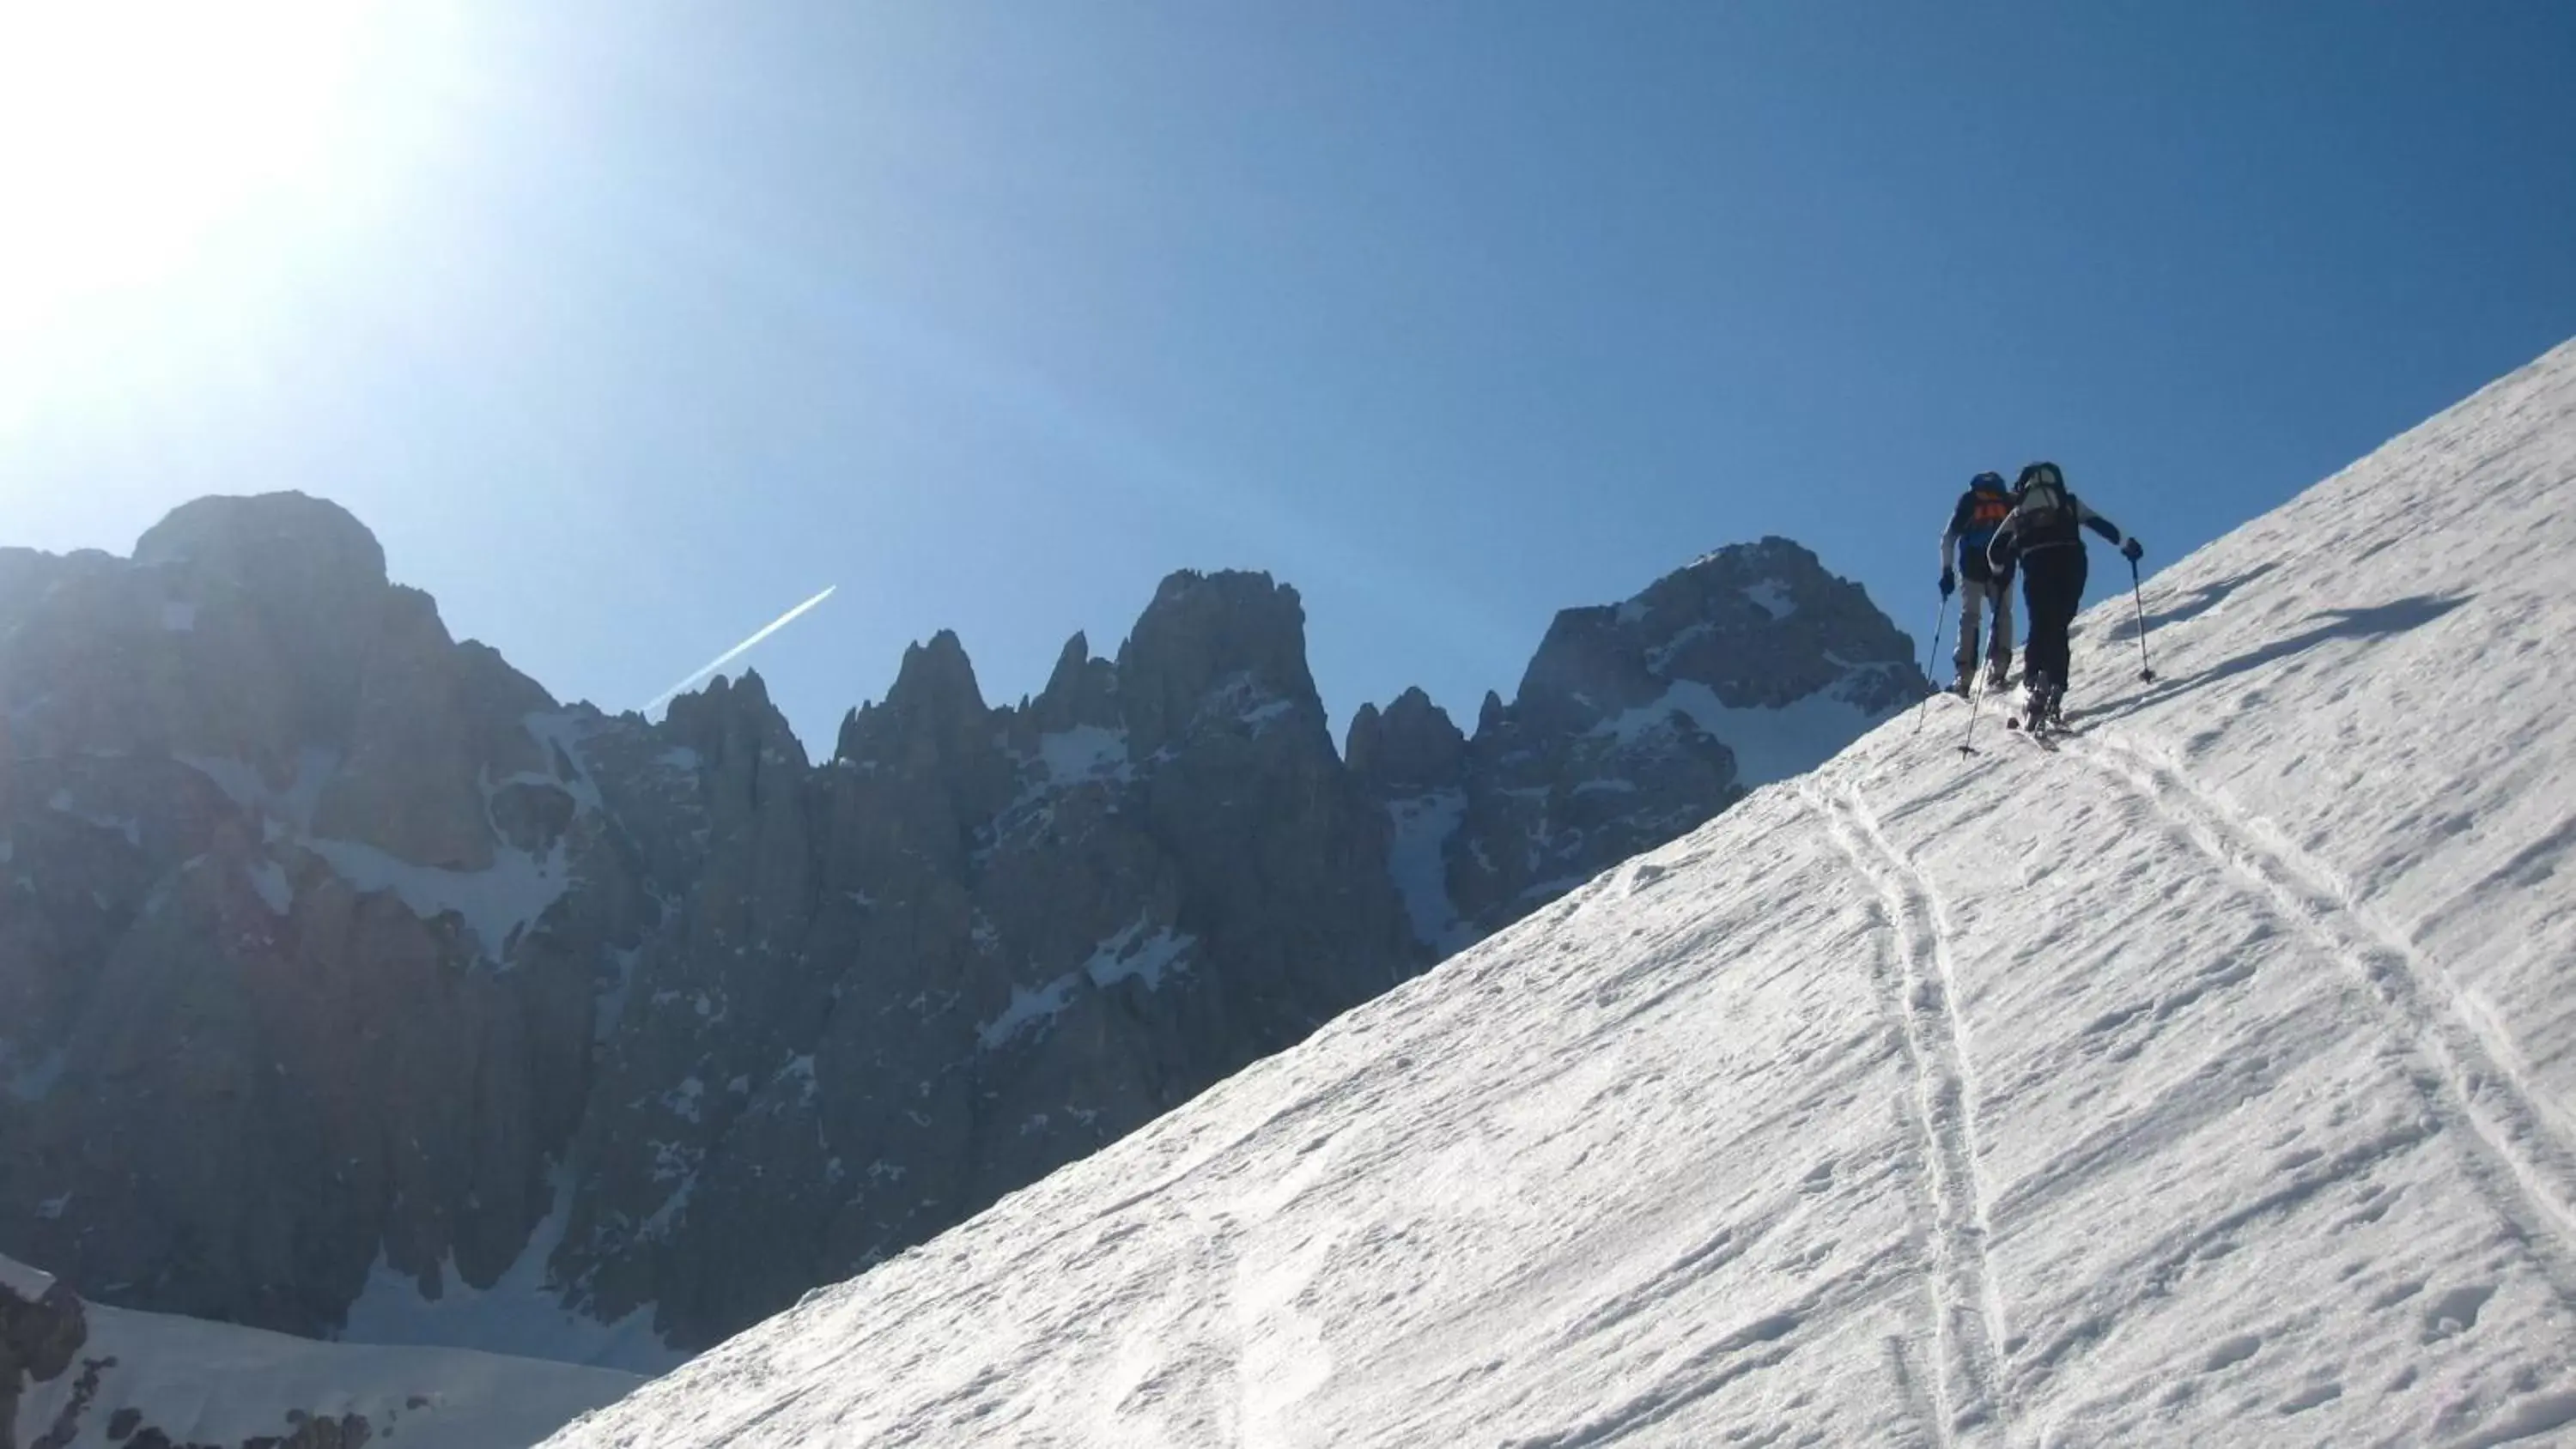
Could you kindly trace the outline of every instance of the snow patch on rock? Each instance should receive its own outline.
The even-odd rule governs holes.
[[[1778,580],[1763,580],[1743,588],[1743,595],[1754,605],[1775,621],[1786,619],[1796,612],[1796,604],[1786,587]]]
[[[1827,688],[1779,707],[1735,707],[1726,705],[1709,686],[1695,681],[1678,681],[1653,703],[1628,710],[1599,724],[1594,732],[1614,739],[1623,749],[1647,745],[1658,731],[1670,730],[1677,715],[1731,748],[1737,760],[1739,783],[1750,789],[1809,772],[1838,752],[1841,742],[1863,735],[1882,719]]]
[[[978,1028],[978,1044],[986,1051],[997,1049],[1022,1033],[1042,1026],[1065,1008],[1082,973],[1075,971],[1036,988],[1014,986],[1010,1002],[998,1016]]]
[[[1097,780],[1126,778],[1130,764],[1127,731],[1094,725],[1078,725],[1072,729],[1040,735],[1038,746],[1042,789],[1058,790]]]
[[[293,888],[283,868],[274,860],[262,860],[243,868],[249,883],[272,914],[283,916],[290,912],[294,898]]]
[[[978,1044],[986,1051],[997,1049],[1024,1033],[1041,1030],[1070,1005],[1086,980],[1093,989],[1105,989],[1128,978],[1142,981],[1149,990],[1159,988],[1168,973],[1184,964],[1195,939],[1165,926],[1151,928],[1141,920],[1100,942],[1082,966],[1035,987],[1015,986],[1006,1009],[978,1028]]]
[[[1446,848],[1463,823],[1468,803],[1464,790],[1451,789],[1388,803],[1393,830],[1390,848],[1390,867],[1415,939],[1443,957],[1463,945],[1468,931],[1453,903],[1447,884]]]
[[[1140,979],[1148,989],[1158,989],[1167,971],[1181,962],[1194,942],[1192,938],[1165,926],[1148,933],[1142,920],[1101,943],[1081,970],[1099,987],[1105,988],[1125,979]]]
[[[58,789],[48,800],[48,809],[95,827],[122,835],[130,846],[139,846],[141,842],[141,826],[139,821],[131,817],[110,815],[80,807],[69,789]]]
[[[377,848],[350,841],[312,839],[305,845],[328,862],[342,879],[361,892],[392,892],[425,921],[454,913],[479,942],[486,958],[500,965],[520,932],[531,926],[560,900],[572,883],[565,842],[558,841],[543,858],[510,846],[498,849],[492,867],[478,871],[456,871],[411,864]]]

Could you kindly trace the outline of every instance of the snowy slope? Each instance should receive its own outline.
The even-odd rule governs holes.
[[[928,1245],[800,1305],[552,1440],[553,1444],[1159,1444],[2576,1445],[2576,874],[2576,528],[2576,345],[2560,350],[2153,580],[2160,685],[2141,690],[2124,597],[2086,617],[2076,648],[2085,730],[2053,753],[1990,726],[1979,756],[1956,753],[1963,702],[1884,726],[1814,775],[1770,789]]]
[[[16,1443],[86,1449],[157,1428],[167,1443],[237,1445],[262,1439],[275,1444],[305,1419],[365,1419],[370,1440],[415,1449],[508,1449],[533,1443],[584,1410],[612,1401],[641,1381],[629,1374],[459,1350],[335,1345],[223,1324],[86,1305],[87,1338],[66,1374],[29,1387],[15,1417]],[[0,1279],[32,1302],[51,1281],[0,1257]],[[121,1410],[136,1412],[124,1435],[111,1438]]]

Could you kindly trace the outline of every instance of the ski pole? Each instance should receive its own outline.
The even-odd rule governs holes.
[[[2142,581],[2137,560],[2132,557],[2131,562],[2133,578],[2133,600],[2136,606],[2139,629],[2138,635],[2141,654],[2141,680],[2152,684],[2157,677],[2150,664],[2147,644],[2148,622],[2143,610]]]
[[[1944,595],[1936,610],[1936,626],[1922,671],[1928,685],[1933,661],[1937,659],[1940,639],[1945,629],[1948,611],[1948,598]],[[1927,690],[1927,694],[1918,706],[1916,729],[1914,733],[1919,734],[1928,715],[1928,702],[1935,690]]]
[[[1976,754],[1972,742],[1985,689],[1982,671],[1971,689],[1969,696],[1971,711],[1959,750],[1960,755],[1969,756]]]

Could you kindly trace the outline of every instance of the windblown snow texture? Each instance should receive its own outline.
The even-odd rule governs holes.
[[[736,1339],[551,1441],[566,1448],[723,1443],[1192,1444],[2502,1445],[2576,1439],[2576,814],[2576,346],[2561,349],[2155,579],[2149,599],[2160,684],[2140,685],[2126,597],[2081,621],[2075,698],[2091,717],[2052,754],[2004,746],[1965,761],[1951,747],[1967,706],[1944,700],[1921,736],[1900,719],[1809,776],[1771,788],[969,1223]]]

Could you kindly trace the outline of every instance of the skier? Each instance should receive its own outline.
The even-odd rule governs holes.
[[[2034,725],[2062,725],[2062,704],[2071,666],[2068,632],[2084,591],[2089,563],[2080,530],[2087,526],[2114,544],[2133,565],[2143,554],[2143,545],[2087,506],[2066,488],[2061,469],[2050,461],[2026,465],[2013,486],[2013,505],[1988,546],[1990,569],[2006,577],[2019,566],[2029,621],[2023,668],[2027,718]]]
[[[1952,691],[1965,697],[1974,684],[1981,614],[1987,602],[1993,605],[1992,632],[1986,647],[1986,688],[2000,691],[2007,683],[2013,636],[2009,566],[1999,571],[1990,564],[1988,549],[1996,532],[2014,504],[2000,473],[1980,472],[1958,500],[1940,542],[1941,568],[1939,588],[1944,601],[1950,597],[1964,575],[1966,586],[1955,658],[1956,676]]]

